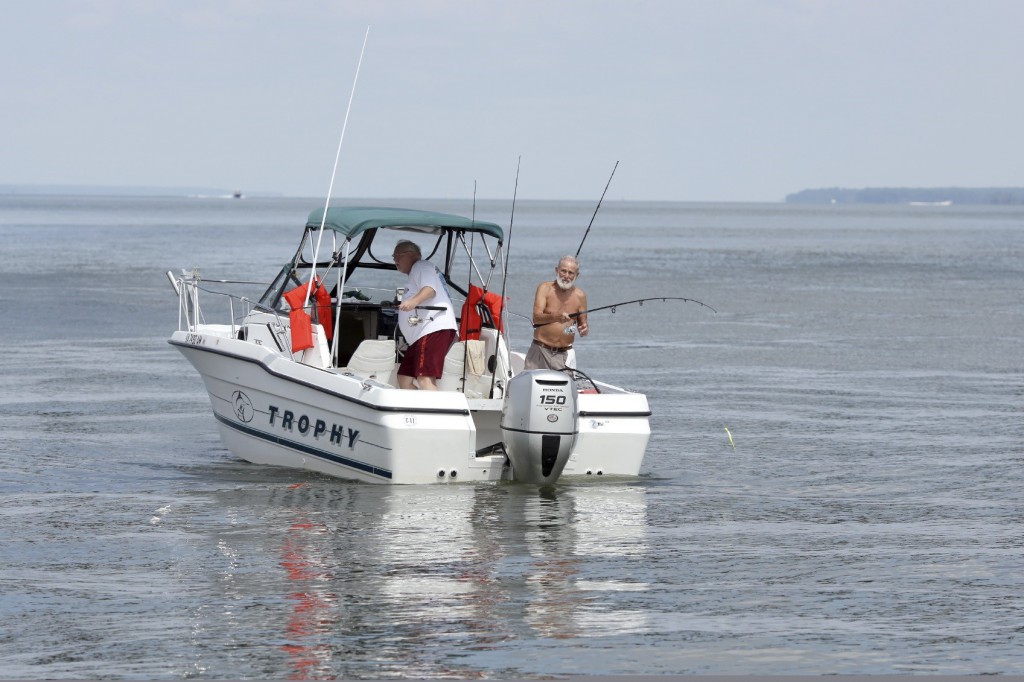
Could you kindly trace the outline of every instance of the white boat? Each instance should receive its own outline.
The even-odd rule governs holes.
[[[582,372],[523,371],[524,354],[508,347],[507,319],[476,303],[503,262],[503,229],[496,224],[442,213],[396,208],[332,207],[311,212],[295,254],[256,302],[216,289],[195,270],[168,275],[179,297],[179,326],[168,341],[187,358],[203,378],[224,445],[239,458],[255,463],[293,467],[366,482],[413,484],[511,480],[547,485],[565,477],[638,476],[650,435],[647,396],[593,379]],[[392,264],[392,249],[399,238],[413,238],[442,275],[456,305],[462,302],[460,339],[448,353],[438,391],[397,389],[396,370],[405,345],[396,326],[395,301],[406,278]],[[306,296],[311,277],[322,285]]]

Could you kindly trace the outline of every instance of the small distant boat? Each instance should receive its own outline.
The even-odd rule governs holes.
[[[233,198],[238,199],[243,198],[243,194],[241,190],[235,190],[232,195]]]
[[[565,477],[638,476],[650,435],[647,396],[590,378],[581,371],[524,370],[524,353],[510,351],[500,296],[464,281],[471,271],[485,284],[503,262],[504,230],[496,224],[443,213],[397,208],[333,207],[310,213],[297,250],[257,302],[215,290],[194,269],[179,276],[167,273],[179,297],[179,326],[169,340],[196,368],[205,384],[223,443],[237,456],[250,462],[298,468],[366,482],[415,484],[511,480],[545,485]],[[395,306],[403,279],[390,258],[398,239],[412,235],[420,240],[424,258],[433,261],[455,301],[462,295],[460,339],[448,353],[438,391],[399,390],[396,373],[403,346]],[[219,322],[210,321],[214,307],[223,314]],[[486,249],[486,257],[474,258],[474,249]]]
[[[951,206],[954,202],[951,200],[944,200],[942,201],[929,202],[921,201],[911,201],[907,203],[912,206]]]

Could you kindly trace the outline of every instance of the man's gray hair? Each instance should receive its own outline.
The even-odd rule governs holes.
[[[559,267],[563,262],[568,261],[576,267],[578,273],[580,269],[580,265],[579,261],[576,256],[567,254],[561,257],[558,262]]]
[[[415,253],[418,257],[422,258],[422,254],[420,246],[416,243],[410,240],[399,240],[396,245],[393,253],[397,255],[403,253]]]

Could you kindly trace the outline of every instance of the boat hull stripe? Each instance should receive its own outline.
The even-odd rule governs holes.
[[[387,479],[392,479],[392,471],[328,452],[300,443],[266,433],[233,421],[219,414],[213,413],[217,420],[226,426],[252,437],[260,439],[276,445],[291,449],[353,469],[358,470]]]

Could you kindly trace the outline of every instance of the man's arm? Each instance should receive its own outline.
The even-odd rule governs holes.
[[[534,328],[557,322],[568,322],[570,318],[567,313],[562,312],[558,313],[549,313],[545,312],[546,305],[550,289],[554,286],[552,282],[543,282],[538,287],[536,292],[533,313],[533,324]]]
[[[413,309],[421,303],[432,298],[436,292],[431,286],[423,286],[416,294],[411,297],[405,297],[399,307],[400,310],[407,312]]]
[[[415,263],[412,267],[409,274],[409,283],[410,287],[419,287],[414,291],[410,288],[399,307],[400,310],[407,312],[412,310],[417,306],[430,299],[434,296],[436,292],[434,288],[427,283],[430,279],[426,276],[429,271],[425,269],[428,267],[432,269],[434,267],[428,262],[420,260]]]
[[[587,320],[587,314],[585,313],[580,314],[577,321],[577,328],[581,336],[587,336],[589,330],[589,326]],[[583,290],[579,289],[579,303],[581,311],[585,311],[588,309],[586,296]]]

